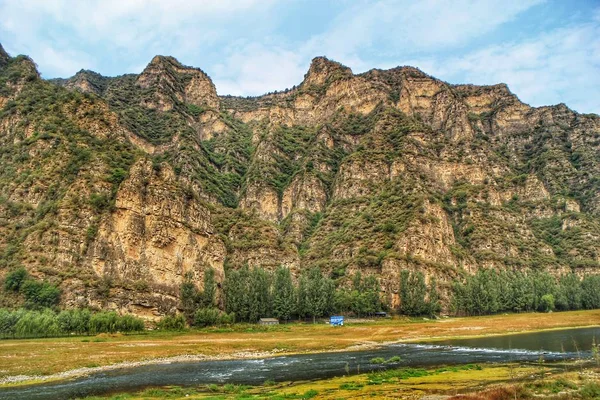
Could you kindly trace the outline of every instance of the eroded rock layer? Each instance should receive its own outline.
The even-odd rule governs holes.
[[[580,273],[600,271],[600,117],[575,113],[564,105],[534,108],[523,103],[505,86],[450,85],[409,66],[354,75],[348,67],[321,57],[314,59],[303,82],[292,89],[253,98],[218,96],[213,83],[203,71],[182,65],[172,57],[156,56],[141,74],[106,77],[84,69],[71,78],[44,82],[29,57],[11,57],[0,48],[0,275],[17,265],[24,265],[32,275],[60,284],[65,305],[108,307],[154,317],[178,308],[179,286],[186,275],[200,283],[206,268],[214,268],[221,283],[225,268],[237,268],[245,264],[271,269],[283,263],[297,273],[316,265],[344,286],[355,271],[376,275],[390,304],[396,304],[400,270],[419,269],[443,283],[480,268],[574,270]]]

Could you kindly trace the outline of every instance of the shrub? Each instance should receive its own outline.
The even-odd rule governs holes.
[[[21,267],[7,274],[6,279],[5,277],[4,287],[6,291],[12,291],[16,292],[20,290],[22,283],[27,279],[28,275],[27,271],[22,267]]]
[[[115,168],[110,171],[110,174],[107,179],[110,182],[114,184],[118,184],[122,182],[127,176],[127,171],[122,168]]]
[[[125,314],[127,315],[120,316],[117,321],[117,327],[118,331],[123,333],[134,332],[139,332],[145,329],[144,323],[142,319],[129,314]]]
[[[101,312],[93,314],[87,309],[64,310],[57,314],[52,309],[36,310],[26,310],[22,309],[11,311],[0,309],[0,338],[6,338],[10,337],[17,338],[44,337],[66,335],[74,333],[81,334],[114,333],[118,331],[125,333],[145,330],[143,319],[128,314],[121,316],[114,312]],[[94,339],[98,341],[103,339]]]
[[[60,312],[57,316],[57,320],[59,327],[61,331],[67,334],[72,333],[82,334],[88,332],[91,315],[90,311],[86,309],[82,310],[64,310]]]
[[[202,327],[220,325],[230,324],[234,322],[234,313],[226,314],[228,313],[222,313],[219,309],[215,308],[202,308],[197,310],[194,316],[194,325],[198,327]]]
[[[120,332],[125,333],[142,331],[145,329],[143,320],[137,317],[127,314],[120,317],[115,311],[110,311],[108,312],[100,312],[91,316],[89,323],[89,332],[93,334],[104,333],[113,333]]]
[[[94,208],[96,212],[102,212],[105,210],[109,209],[111,205],[111,202],[109,196],[105,194],[101,194],[93,193],[90,196],[89,201],[90,205]]]
[[[60,300],[60,289],[54,285],[46,282],[31,280],[26,280],[21,286],[21,291],[24,295],[26,300],[26,306],[29,308],[51,308],[57,306]]]
[[[600,398],[600,384],[594,382],[590,382],[585,385],[581,390],[580,394],[583,399],[596,399]]]
[[[91,334],[104,333],[113,333],[117,332],[118,313],[111,311],[109,312],[100,312],[93,315],[90,320],[89,325],[89,330]]]
[[[169,331],[180,331],[186,329],[186,324],[185,317],[181,314],[176,315],[167,315],[160,320],[157,325],[158,329]]]
[[[200,327],[212,326],[217,324],[219,320],[220,316],[220,311],[215,308],[201,308],[196,311],[194,317],[194,325]]]

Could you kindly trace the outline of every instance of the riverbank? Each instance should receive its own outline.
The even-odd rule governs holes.
[[[235,325],[230,328],[217,328],[179,333],[154,332],[138,335],[101,335],[94,337],[75,337],[0,341],[0,382],[3,386],[77,377],[95,372],[119,368],[173,362],[270,357],[276,355],[367,349],[392,342],[442,338],[465,337],[533,331],[537,330],[600,325],[600,310],[544,314],[518,314],[432,320],[399,319],[353,324],[338,328],[326,325],[294,324],[266,327],[251,325]]]
[[[314,399],[393,398],[431,400],[490,400],[535,398],[549,400],[579,399],[584,400],[600,398],[600,368],[592,363],[570,362],[568,363],[542,363],[486,365],[471,364],[433,369],[405,368],[305,382],[284,382],[280,383],[268,382],[260,386],[228,385],[205,385],[194,387],[151,388],[135,393],[127,394],[123,393],[105,397],[87,397],[86,400],[126,400],[191,399]]]

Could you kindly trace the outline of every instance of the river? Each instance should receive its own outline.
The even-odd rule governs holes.
[[[545,361],[554,361],[590,357],[593,340],[600,340],[600,327],[548,331],[466,339],[457,339],[429,342],[386,345],[372,350],[295,355],[260,359],[233,360],[171,363],[112,370],[70,380],[10,388],[0,389],[0,399],[65,399],[117,392],[129,392],[152,386],[178,385],[182,386],[225,383],[259,385],[268,380],[277,381],[296,381],[325,378],[375,370],[393,367],[424,367],[459,364],[522,361],[538,361],[542,356]],[[376,357],[390,358],[395,356],[401,357],[401,361],[384,365],[373,364],[369,361]]]

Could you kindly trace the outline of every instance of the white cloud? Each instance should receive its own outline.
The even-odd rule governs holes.
[[[350,8],[341,13],[334,22],[332,28],[311,40],[306,47],[316,54],[326,54],[330,57],[342,62],[354,65],[357,69],[365,69],[371,67],[356,54],[369,47],[384,48],[389,56],[396,56],[427,51],[432,51],[466,45],[473,39],[492,31],[502,24],[513,19],[519,14],[544,0],[507,0],[500,2],[493,0],[458,0],[451,2],[439,0],[405,1],[382,0],[374,2],[363,1],[356,3]]]
[[[462,45],[512,19],[518,14],[544,0],[507,0],[501,4],[491,0],[485,1],[463,0],[450,6],[441,0],[431,0],[416,2],[401,0],[357,1],[337,16],[326,31],[314,36],[305,42],[283,48],[278,44],[266,46],[262,43],[253,43],[230,47],[224,61],[211,70],[219,93],[241,95],[255,95],[288,87],[300,83],[311,59],[318,55],[324,55],[351,67],[357,72],[375,67],[374,62],[363,55],[368,48],[377,47],[379,52],[387,51],[387,57],[397,57],[401,54],[426,50],[432,50]]]
[[[305,62],[304,57],[296,52],[275,47],[269,48],[259,44],[250,44],[242,47],[234,47],[229,49],[229,53],[225,58],[223,62],[213,67],[213,78],[219,94],[246,95],[257,95],[272,91],[285,89],[299,83],[308,66]]]
[[[108,62],[104,58],[125,54],[130,57],[130,64],[139,64],[137,57],[143,56],[149,60],[155,54],[171,54],[182,57],[229,35],[230,26],[227,21],[248,15],[251,10],[259,13],[268,11],[274,0],[191,0],[106,0],[98,1],[42,0],[37,1],[14,1],[0,2],[0,31],[10,43],[7,47],[15,53],[27,53],[35,59],[42,70],[50,76],[63,76],[71,74],[80,68],[73,69],[69,62],[60,63],[48,49],[71,56],[72,61],[88,64],[91,60],[97,67]],[[81,57],[81,50],[91,52],[85,57]]]
[[[519,96],[522,100],[535,106],[563,103],[580,112],[600,112],[600,106],[600,26],[594,23],[564,28],[532,38],[526,41],[493,46],[469,53],[465,56],[446,59],[413,60],[413,64],[422,65],[427,64],[429,73],[452,82],[460,81],[481,84],[507,83],[513,92]]]

